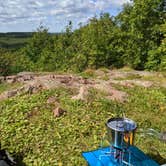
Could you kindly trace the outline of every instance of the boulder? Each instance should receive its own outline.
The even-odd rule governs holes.
[[[54,117],[59,117],[63,115],[65,112],[66,114],[66,110],[65,110],[60,107],[58,107],[53,110]]]
[[[5,79],[6,82],[9,83],[15,83],[17,79],[17,76],[7,76]]]
[[[80,87],[78,95],[72,97],[72,99],[77,100],[86,100],[86,99],[88,95],[88,88],[84,86],[83,86],[81,87]]]

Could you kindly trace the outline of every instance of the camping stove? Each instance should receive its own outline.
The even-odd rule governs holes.
[[[121,166],[122,165],[127,165],[131,166],[131,152],[129,148],[132,144],[133,146],[135,131],[137,127],[136,123],[132,120],[125,118],[112,118],[108,120],[106,124],[107,130],[107,139],[110,144],[110,150],[109,152],[105,152],[105,154],[99,156],[100,159],[105,156],[110,157],[113,161],[113,162],[117,163]]]
[[[133,146],[134,142],[135,130],[136,132],[137,125],[133,120],[126,118],[112,118],[107,121],[106,125],[107,131],[106,138],[105,138],[109,143],[109,147],[102,147],[102,145],[99,149],[87,152],[83,152],[82,154],[89,166],[160,166],[155,161],[151,159],[146,155],[139,149],[137,147]]]
[[[117,166],[134,166],[131,163],[131,154],[132,152],[128,149],[121,149],[111,146],[110,147],[109,151],[107,148],[106,151],[102,150],[102,152],[99,156],[99,160],[101,161],[104,160],[105,157],[109,158],[111,160],[112,164],[113,164]]]

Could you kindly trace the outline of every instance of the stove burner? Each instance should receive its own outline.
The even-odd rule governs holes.
[[[102,158],[108,156],[106,157],[110,157],[110,159],[111,159],[113,163],[119,163],[119,166],[124,166],[125,163],[125,166],[133,166],[131,163],[131,151],[128,149],[123,149],[117,148],[113,146],[110,146],[110,151],[108,152],[104,152],[103,150],[103,154],[99,156],[99,160],[102,160]]]

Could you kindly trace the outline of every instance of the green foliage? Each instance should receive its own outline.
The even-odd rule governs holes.
[[[138,0],[134,0],[132,5],[126,5],[123,10],[117,17],[117,21],[120,25],[126,39],[124,44],[121,44],[122,48],[124,51],[123,57],[124,63],[129,66],[136,68],[141,69],[145,68],[145,63],[147,62],[148,54],[149,51],[152,50],[160,45],[160,40],[162,39],[162,35],[160,31],[159,30],[160,25],[164,22],[163,15],[163,10],[160,5],[161,5],[161,0],[144,0],[140,1]]]
[[[0,49],[0,75],[4,75],[5,76],[11,73],[11,66],[12,60],[9,55],[10,54],[3,49]]]
[[[10,52],[3,49],[0,49],[0,75],[6,76],[12,74],[17,73],[21,71],[29,71],[33,69],[33,65],[31,61],[30,61],[28,57],[24,56],[21,51],[19,52]]]
[[[91,69],[87,69],[83,72],[79,74],[84,78],[95,78],[96,77],[95,70]]]
[[[25,55],[29,57],[30,58],[32,62],[36,63],[41,57],[41,52],[42,54],[43,49],[47,47],[51,49],[53,47],[51,47],[53,43],[52,42],[50,37],[48,33],[48,29],[47,29],[41,25],[37,30],[37,32],[35,32],[33,36],[29,41],[27,45],[24,50],[25,51]]]
[[[101,13],[99,17],[95,16],[89,20],[86,25],[82,26],[80,23],[80,28],[73,31],[73,26],[70,20],[67,26],[64,33],[62,33],[55,35],[48,33],[48,29],[40,25],[36,32],[33,33],[33,37],[29,39],[29,41],[25,47],[16,53],[18,58],[20,58],[20,53],[23,60],[27,63],[29,60],[29,66],[24,68],[39,71],[68,71],[81,72],[88,68],[97,69],[102,67],[113,68],[120,68],[126,66],[136,69],[161,70],[166,71],[166,59],[165,50],[166,46],[165,37],[165,13],[164,0],[133,0],[132,3],[125,4],[122,11],[115,17],[111,17],[108,13]],[[23,65],[17,69],[10,69],[10,61],[3,57],[0,57],[5,60],[1,66],[5,68],[3,72],[7,74],[24,70]],[[4,64],[9,64],[8,66],[6,69]]]
[[[91,89],[88,97],[87,102],[79,101],[74,101],[70,98],[75,95],[73,91],[69,89],[59,88],[54,90],[44,91],[37,94],[31,95],[26,94],[1,102],[0,107],[0,125],[1,133],[0,137],[2,148],[6,148],[10,153],[17,154],[22,154],[24,163],[28,166],[33,165],[33,166],[44,165],[85,165],[86,163],[81,155],[82,151],[88,151],[99,147],[101,139],[106,132],[105,127],[105,122],[110,118],[114,116],[121,115],[123,110],[125,110],[125,115],[138,123],[139,128],[153,128],[159,131],[164,131],[166,123],[165,119],[166,99],[166,90],[161,88],[153,88],[149,89],[138,87],[130,89],[119,87],[124,90],[129,94],[128,101],[122,104],[106,99],[104,94]],[[152,145],[157,149],[164,158],[165,155],[165,144],[149,137],[147,138],[142,138],[137,132],[135,143],[143,150],[148,153]],[[46,102],[50,96],[55,96],[59,102],[61,107],[68,111],[66,114],[59,118],[54,118],[52,111],[54,107]]]
[[[164,24],[162,24],[160,28],[161,32],[162,33],[164,37],[161,42],[160,46],[153,50],[150,50],[149,53],[148,61],[146,65],[148,69],[155,70],[159,70],[166,71],[166,23]]]
[[[101,118],[104,119],[112,113],[107,110],[110,110],[110,106],[106,108],[107,103],[103,104],[96,98],[91,98],[91,102],[87,105],[86,103],[79,101],[73,101],[70,99],[72,92],[68,90],[60,88],[54,91],[47,91],[37,94],[33,96],[24,96],[13,99],[8,100],[1,104],[0,119],[3,123],[1,123],[0,128],[4,130],[1,133],[1,142],[3,148],[7,148],[10,152],[17,153],[21,153],[24,157],[24,162],[28,165],[58,165],[59,163],[75,165],[81,165],[85,164],[80,152],[87,149],[91,146],[97,146],[103,133],[100,127],[104,128],[104,123],[101,123]],[[67,116],[63,116],[58,119],[54,119],[51,109],[54,109],[49,105],[45,104],[48,97],[54,95],[52,96],[57,96],[60,101],[62,107],[67,110]],[[95,92],[95,96],[99,96],[99,94]],[[101,115],[99,116],[92,117],[95,115]],[[93,137],[91,133],[95,133]],[[103,110],[101,113],[101,109]],[[100,108],[99,110],[98,105]]]

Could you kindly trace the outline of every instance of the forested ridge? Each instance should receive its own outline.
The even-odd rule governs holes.
[[[108,13],[101,13],[100,16],[96,16],[90,19],[86,25],[80,24],[78,29],[73,30],[71,20],[66,27],[65,33],[61,33],[56,35],[51,35],[46,27],[40,26],[30,39],[26,45],[20,49],[15,51],[11,51],[4,49],[0,49],[0,75],[6,75],[13,74],[22,71],[70,71],[79,72],[89,68],[97,69],[102,67],[115,68],[119,68],[126,66],[139,70],[145,70],[166,71],[166,5],[164,0],[134,0],[130,3],[124,5],[122,11],[115,17],[110,16]]]

